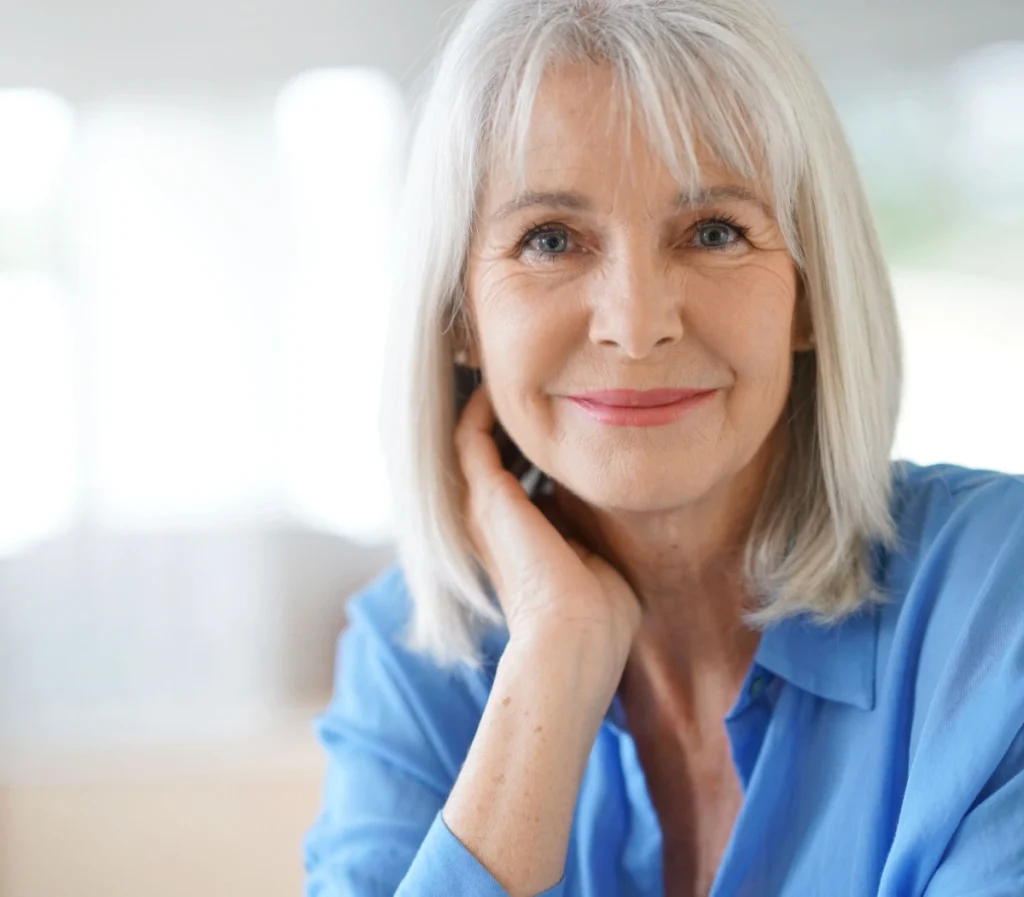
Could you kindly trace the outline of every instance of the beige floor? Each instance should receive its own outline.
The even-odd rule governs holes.
[[[5,751],[0,772],[0,897],[286,897],[302,895],[301,838],[319,812],[324,761],[301,716],[298,723],[244,743],[192,744],[174,747],[66,749],[42,750],[37,746]]]
[[[281,897],[302,894],[300,838],[315,813],[319,799],[318,783],[175,782],[155,785],[6,788],[0,791],[0,822],[3,828],[0,862],[0,893],[5,897],[183,897]]]

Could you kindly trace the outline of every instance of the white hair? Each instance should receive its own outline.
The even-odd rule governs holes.
[[[721,161],[743,177],[762,176],[771,186],[777,218],[801,277],[801,296],[815,336],[815,351],[796,354],[787,409],[788,449],[777,460],[752,528],[745,554],[746,582],[761,604],[747,619],[757,627],[801,612],[830,623],[881,597],[872,577],[872,544],[892,542],[890,456],[901,391],[900,340],[888,272],[858,172],[833,106],[814,70],[769,6],[758,0],[479,0],[467,8],[440,54],[414,128],[399,223],[401,268],[393,301],[383,435],[388,454],[399,559],[414,606],[406,643],[443,663],[478,664],[481,627],[502,623],[501,612],[482,577],[461,515],[462,480],[453,446],[455,321],[465,307],[464,275],[481,185],[497,163],[522,176],[531,111],[542,77],[554,62],[591,61],[612,67],[622,100],[642,113],[647,134],[682,186],[700,179],[694,147],[699,136]]]

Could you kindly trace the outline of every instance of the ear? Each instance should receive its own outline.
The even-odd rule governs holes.
[[[453,325],[454,359],[456,363],[464,366],[478,369],[481,367],[477,343],[471,323],[464,310],[457,315]]]

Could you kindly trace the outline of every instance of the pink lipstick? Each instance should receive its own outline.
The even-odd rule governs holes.
[[[681,389],[657,389],[644,391],[614,389],[591,391],[566,397],[575,405],[602,423],[614,426],[661,426],[675,421],[713,396],[719,390]]]

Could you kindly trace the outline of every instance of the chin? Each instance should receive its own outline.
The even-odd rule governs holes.
[[[639,513],[669,511],[697,502],[713,488],[714,478],[696,475],[692,468],[686,476],[678,469],[667,471],[648,470],[639,475],[635,472],[601,470],[588,473],[588,466],[582,463],[568,468],[574,472],[565,478],[554,478],[564,487],[591,506]]]

